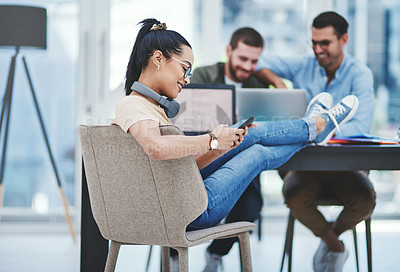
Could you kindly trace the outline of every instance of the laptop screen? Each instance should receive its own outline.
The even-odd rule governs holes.
[[[194,135],[203,134],[208,130],[212,130],[220,124],[232,125],[235,120],[235,88],[233,85],[217,84],[189,84],[184,87],[176,99],[176,101],[180,103],[180,110],[177,116],[171,119],[172,123],[177,126],[187,135]]]

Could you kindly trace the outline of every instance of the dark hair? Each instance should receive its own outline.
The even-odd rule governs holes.
[[[161,51],[165,58],[169,59],[172,54],[176,54],[178,55],[182,54],[182,50],[181,46],[184,45],[191,47],[187,40],[177,32],[170,30],[163,29],[163,28],[155,30],[150,30],[154,24],[161,25],[160,21],[153,18],[143,20],[138,24],[141,24],[141,28],[138,33],[132,51],[127,68],[125,85],[126,95],[131,94],[131,86],[133,82],[138,80],[142,71],[147,65],[150,57],[154,51],[159,50]]]
[[[244,44],[255,47],[259,47],[263,48],[264,44],[264,41],[262,37],[259,32],[258,33],[255,29],[248,27],[242,27],[244,28],[240,28],[233,33],[231,39],[230,44],[233,51],[238,45],[239,41],[242,41]]]
[[[338,13],[331,11],[327,12],[325,12],[320,14],[315,18],[313,22],[312,27],[319,29],[329,26],[333,27],[338,38],[340,38],[343,34],[347,33],[348,25],[348,23],[345,18],[338,14]]]

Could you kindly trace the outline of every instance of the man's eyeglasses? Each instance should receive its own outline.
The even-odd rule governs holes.
[[[330,40],[325,40],[317,42],[317,41],[312,40],[311,43],[312,48],[315,49],[318,44],[323,50],[324,50],[328,48],[331,42]]]
[[[190,79],[192,75],[192,67],[188,64],[171,56],[172,59],[188,67],[187,69],[182,68],[184,69],[184,78],[188,77]]]

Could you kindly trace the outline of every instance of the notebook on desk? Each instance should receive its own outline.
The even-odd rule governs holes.
[[[236,91],[236,105],[239,120],[248,118],[248,116],[254,115],[256,121],[274,121],[296,119],[304,116],[307,106],[305,90],[299,89],[278,89],[256,88],[238,88]]]
[[[233,85],[217,84],[189,84],[184,87],[176,99],[180,104],[180,110],[177,116],[171,119],[172,123],[177,126],[187,135],[196,135],[203,134],[208,130],[212,130],[220,124],[232,125],[235,121],[235,88]]]

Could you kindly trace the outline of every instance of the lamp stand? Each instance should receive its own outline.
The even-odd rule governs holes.
[[[11,63],[8,78],[6,90],[3,100],[3,102],[0,119],[0,135],[3,125],[4,118],[6,122],[5,125],[5,133],[3,142],[3,146],[1,158],[0,181],[0,212],[3,202],[3,181],[5,168],[7,145],[9,124],[11,108],[15,70],[16,64],[16,60],[19,53],[19,48],[17,45],[15,55],[11,59]],[[56,165],[50,146],[43,120],[41,114],[39,106],[35,93],[31,79],[26,61],[24,56],[22,56],[22,59],[34,102],[36,111],[40,122],[42,132],[46,145],[47,149],[56,178],[61,197],[65,212],[66,219],[74,242],[76,242],[76,239],[72,224],[72,221],[68,209],[68,207],[65,195],[63,191],[60,179]]]

